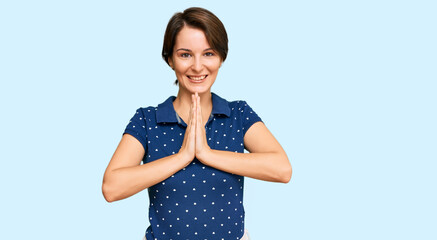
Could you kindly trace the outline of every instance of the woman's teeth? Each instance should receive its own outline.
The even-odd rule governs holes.
[[[189,78],[195,81],[199,81],[204,79],[204,77],[205,79],[207,75],[202,75],[204,76],[196,77],[192,76],[188,76]]]

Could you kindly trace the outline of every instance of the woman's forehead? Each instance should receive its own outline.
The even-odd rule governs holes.
[[[193,50],[191,51],[198,50],[204,50],[210,48],[210,46],[207,39],[205,34],[201,29],[184,26],[178,34],[177,34],[174,48],[176,49],[183,48]]]

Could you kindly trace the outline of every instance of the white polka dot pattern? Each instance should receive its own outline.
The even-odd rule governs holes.
[[[243,201],[244,177],[209,167],[194,159],[192,163],[162,182],[153,186],[148,189],[150,203],[149,208],[149,217],[150,225],[145,232],[148,239],[240,239],[244,232],[244,212]],[[139,108],[129,122],[124,132],[134,136],[143,146],[146,152],[142,162],[147,163],[177,153],[181,147],[187,125],[176,113],[172,103],[176,97],[172,96],[156,107]],[[244,135],[253,123],[262,120],[245,101],[235,101],[229,102],[212,92],[213,109],[205,128],[209,146],[213,149],[244,153]]]

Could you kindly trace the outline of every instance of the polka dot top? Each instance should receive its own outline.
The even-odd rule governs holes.
[[[244,222],[245,214],[243,202],[244,177],[216,169],[203,164],[195,158],[190,164],[162,182],[148,188],[149,202],[149,218],[150,224],[144,234],[148,240],[173,240],[188,239],[192,240],[203,239],[213,240],[218,239],[240,239],[244,233]],[[167,100],[155,107],[139,108],[129,122],[123,134],[127,133],[135,137],[143,145],[145,152],[143,164],[177,153],[181,147],[187,125],[177,114],[173,106],[174,96],[170,96]],[[208,144],[212,149],[244,153],[244,146],[243,137],[252,124],[262,120],[245,101],[234,101],[230,102],[211,92],[213,108],[210,117],[205,127]]]

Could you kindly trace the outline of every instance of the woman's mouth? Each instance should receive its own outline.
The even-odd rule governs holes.
[[[203,80],[209,75],[187,75],[187,76],[190,80],[191,82],[198,83],[203,82]]]

